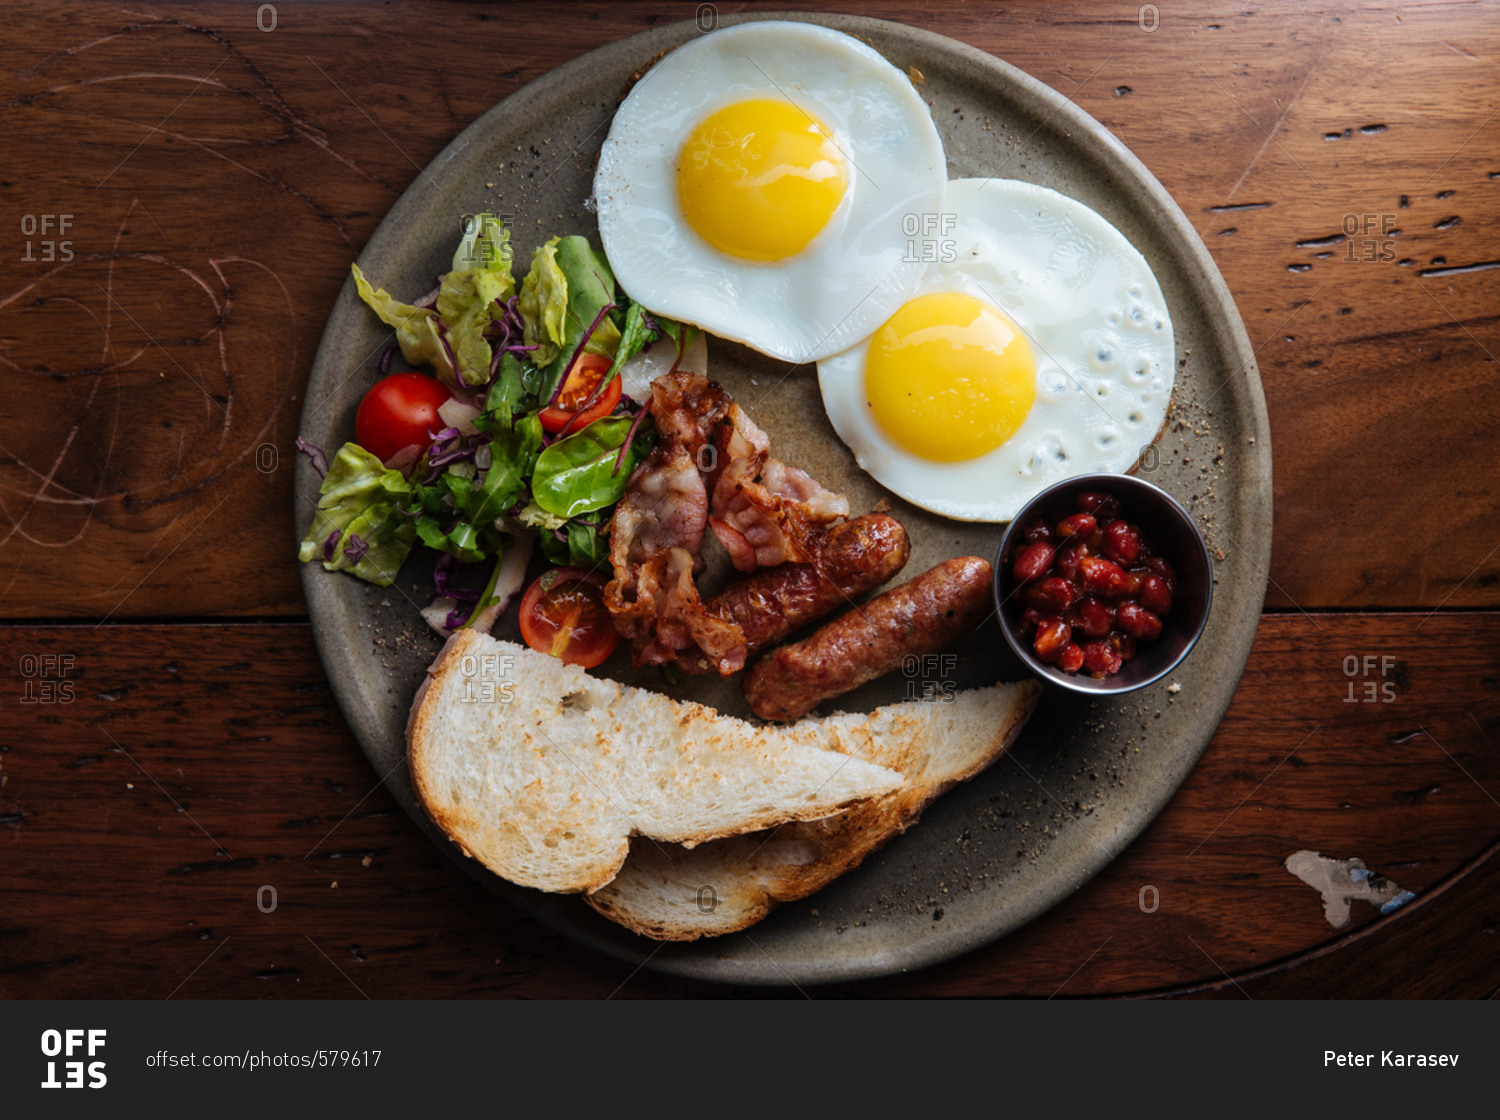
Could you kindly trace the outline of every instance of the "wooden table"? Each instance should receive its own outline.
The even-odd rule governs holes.
[[[0,637],[0,996],[660,996],[717,992],[599,957],[521,916],[432,849],[379,785],[339,715],[314,651],[293,557],[290,460],[309,362],[349,262],[421,166],[489,106],[570,57],[645,27],[694,16],[700,5],[242,4],[8,5],[0,78],[3,137],[0,320]],[[1500,984],[1500,687],[1500,471],[1500,122],[1500,11],[1458,2],[1367,9],[1341,4],[1054,4],[998,9],[870,1],[860,11],[939,31],[1000,55],[1066,95],[1114,131],[1168,187],[1212,249],[1257,347],[1275,448],[1275,550],[1265,617],[1233,706],[1195,773],[1142,838],[1077,895],[1013,936],[930,971],[810,994],[1489,996]],[[1417,897],[1387,916],[1357,901],[1346,929],[1329,924],[1319,894],[1282,866],[1298,850],[1360,861]]]

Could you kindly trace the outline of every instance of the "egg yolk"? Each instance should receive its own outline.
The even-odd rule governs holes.
[[[1022,425],[1035,399],[1035,365],[1029,344],[1014,323],[987,303],[962,293],[924,294],[904,304],[873,336],[865,368],[866,396],[878,424],[896,443],[921,458],[937,461],[957,461],[975,458],[999,447]]]
[[[798,107],[783,100],[753,99],[733,103],[710,114],[693,131],[681,150],[678,168],[679,197],[686,220],[697,233],[722,252],[750,261],[776,261],[798,253],[826,226],[840,205],[848,184],[844,157],[825,126]]]

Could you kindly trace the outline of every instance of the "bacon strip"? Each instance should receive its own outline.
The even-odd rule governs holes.
[[[818,529],[849,515],[848,500],[828,491],[803,472],[769,457],[769,438],[718,385],[702,375],[675,370],[652,381],[651,411],[658,433],[658,445],[632,475],[614,514],[609,538],[614,577],[605,588],[605,602],[621,634],[634,642],[634,664],[704,664],[727,676],[743,667],[750,648],[738,622],[709,611],[702,602],[692,576],[703,569],[702,544],[705,528],[711,526],[737,569],[748,572],[789,562],[812,563],[818,558]]]
[[[659,444],[631,476],[610,526],[610,557],[615,576],[605,587],[605,603],[622,635],[633,640],[635,665],[668,663],[684,651],[702,651],[725,676],[742,667],[748,651],[740,627],[707,614],[692,578],[702,567],[701,548],[710,503],[699,461],[732,403],[723,390],[703,376],[674,371],[653,381],[652,413],[659,435]]]
[[[830,492],[798,468],[789,467],[775,459],[766,459],[763,467],[753,473],[748,458],[731,463],[714,486],[709,524],[739,571],[748,572],[785,563],[810,563],[815,555],[812,530],[848,516],[850,509],[847,498]]]

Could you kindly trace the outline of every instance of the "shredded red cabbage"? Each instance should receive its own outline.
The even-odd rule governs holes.
[[[379,371],[382,375],[386,375],[389,370],[389,366],[392,355],[399,347],[398,343],[393,342],[388,346],[384,350],[378,364]]]
[[[356,564],[360,562],[369,549],[369,544],[356,534],[350,533],[344,543],[343,554]]]
[[[432,461],[441,456],[449,455],[462,441],[462,434],[457,427],[449,426],[434,434],[429,430],[432,440],[428,450],[429,463],[435,465]]]
[[[465,436],[456,427],[448,427],[438,433],[428,451],[429,472],[424,484],[431,485],[447,466],[463,460],[472,460],[480,448],[487,446],[489,441],[483,433]]]
[[[503,314],[488,325],[487,332],[493,329],[496,333],[491,336],[493,352],[489,378],[493,380],[506,353],[527,353],[537,350],[537,345],[524,345],[524,321],[518,309],[518,297],[514,296],[506,303],[502,304],[498,297],[495,302],[504,308]]]
[[[321,448],[311,444],[299,436],[295,441],[295,445],[298,450],[308,456],[315,470],[319,473],[320,477],[326,477],[329,467],[329,462],[326,454]]]
[[[439,559],[434,569],[434,584],[438,594],[463,602],[477,602],[480,598],[480,593],[462,588],[453,583],[461,566],[455,557],[444,553]]]
[[[334,529],[325,541],[323,547],[323,555],[325,561],[332,561],[334,556],[335,549],[342,534],[341,530]]]

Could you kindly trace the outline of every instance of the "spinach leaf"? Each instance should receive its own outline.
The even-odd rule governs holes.
[[[608,545],[607,534],[594,526],[574,520],[567,525],[569,564],[576,567],[590,568],[603,563],[608,559]]]
[[[532,484],[534,500],[543,509],[556,515],[570,518],[614,504],[623,495],[627,481],[638,460],[635,440],[618,472],[615,465],[633,422],[629,415],[596,421],[577,433],[559,440],[543,450],[537,459]]]

